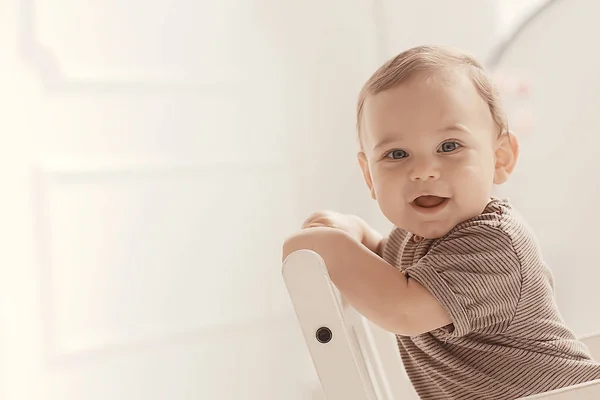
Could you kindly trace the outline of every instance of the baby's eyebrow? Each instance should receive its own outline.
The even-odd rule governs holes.
[[[376,150],[393,142],[399,140],[396,138],[388,138],[390,137],[380,140],[373,148],[373,150]]]
[[[471,132],[465,125],[458,123],[452,123],[454,124],[446,125],[444,128],[440,129],[440,132],[456,131],[466,133],[471,133]]]

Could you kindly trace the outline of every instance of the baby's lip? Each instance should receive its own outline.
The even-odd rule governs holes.
[[[416,198],[410,205],[414,207],[419,210],[436,210],[440,207],[445,206],[449,200],[448,197],[433,195],[423,195]]]
[[[440,195],[427,193],[428,194],[421,194],[416,196],[412,198],[411,203],[413,203],[418,199],[422,197],[436,197],[444,199],[450,198],[448,196],[444,196]]]

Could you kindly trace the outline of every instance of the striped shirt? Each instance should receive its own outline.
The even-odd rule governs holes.
[[[384,243],[383,258],[429,290],[449,313],[453,324],[416,336],[397,336],[401,358],[413,386],[421,399],[461,399],[510,400],[600,378],[600,364],[592,360],[588,350],[565,325],[555,302],[553,277],[543,259],[533,234],[507,202],[493,199],[482,214],[458,225],[441,239],[423,239],[395,227]]]

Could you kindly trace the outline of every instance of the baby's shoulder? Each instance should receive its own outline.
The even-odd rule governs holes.
[[[507,200],[495,199],[489,203],[481,214],[458,225],[446,235],[431,245],[431,251],[441,251],[447,253],[452,249],[457,253],[464,252],[469,253],[487,251],[496,251],[500,254],[513,255],[520,261],[532,257],[541,258],[538,242],[531,228],[522,217]]]

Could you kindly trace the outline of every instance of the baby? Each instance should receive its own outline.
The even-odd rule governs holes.
[[[358,217],[327,211],[316,213],[305,222],[302,230],[288,238],[283,247],[283,258],[299,249],[313,250],[323,257],[333,282],[350,304],[372,322],[396,334],[402,361],[413,386],[422,399],[514,399],[600,378],[600,364],[592,360],[587,349],[565,325],[554,299],[553,277],[544,261],[534,235],[508,202],[491,197],[493,186],[507,181],[518,159],[518,141],[508,127],[498,96],[482,66],[472,56],[443,47],[421,46],[403,52],[380,67],[366,83],[359,96],[357,114],[360,149],[358,160],[371,195],[387,218],[395,227],[385,239]]]

